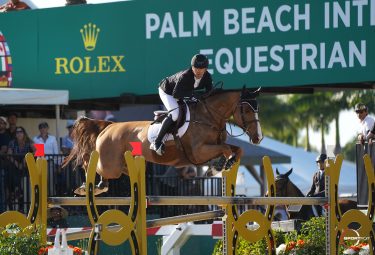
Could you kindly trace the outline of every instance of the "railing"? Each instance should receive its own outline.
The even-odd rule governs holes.
[[[221,196],[221,178],[198,177],[190,179],[183,179],[178,176],[171,177],[159,176],[166,171],[166,167],[147,163],[146,188],[146,195],[173,196]],[[30,203],[30,188],[28,172],[22,155],[0,155],[0,212],[11,210],[16,210],[25,213],[28,211]],[[49,197],[73,197],[75,189],[81,185],[85,178],[84,170],[80,168],[75,169],[70,165],[63,169],[60,168],[65,155],[46,155],[48,162],[48,185],[47,189]],[[209,210],[216,210],[218,206],[155,206],[148,213],[166,217]],[[130,182],[128,176],[123,175],[118,179],[109,181],[110,188],[108,192],[101,195],[103,197],[125,197],[130,196]],[[86,209],[82,207],[68,207],[69,215],[81,215],[86,213]],[[121,207],[117,205],[117,209],[126,210],[126,206]],[[104,206],[99,209],[107,210],[109,206]],[[155,172],[160,175],[155,176]],[[99,175],[96,180],[99,181]]]
[[[357,180],[357,197],[358,205],[362,207],[367,207],[368,203],[368,183],[363,158],[364,155],[367,154],[369,155],[373,166],[375,166],[375,143],[368,144],[367,142],[364,144],[356,144],[356,158]]]

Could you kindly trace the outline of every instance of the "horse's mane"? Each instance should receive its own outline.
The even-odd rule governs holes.
[[[225,90],[221,88],[214,88],[212,90],[201,95],[200,96],[199,98],[205,100],[203,99],[213,98],[213,97],[221,95],[232,92],[239,92],[240,90],[231,89],[229,90]]]
[[[288,182],[290,183],[297,193],[297,197],[305,197],[305,196],[299,188],[288,178]]]

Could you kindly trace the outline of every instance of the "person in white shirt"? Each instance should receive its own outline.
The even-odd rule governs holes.
[[[358,141],[362,144],[366,141],[367,141],[370,136],[370,132],[374,127],[375,120],[371,117],[368,114],[368,110],[366,106],[362,103],[358,103],[355,107],[355,111],[360,121],[360,128],[358,134]]]
[[[40,123],[38,127],[39,127],[40,135],[34,137],[33,140],[35,144],[44,144],[44,153],[47,154],[59,154],[58,146],[57,141],[55,136],[49,134],[48,132],[49,128],[48,123],[44,122]]]
[[[48,133],[49,127],[47,122],[41,122],[38,127],[40,132],[40,134],[32,139],[35,144],[44,144],[44,151],[45,157],[48,161],[48,173],[50,186],[49,184],[49,190],[50,194],[56,194],[61,195],[61,188],[64,187],[63,182],[63,177],[60,170],[60,161],[58,156],[48,156],[53,153],[54,155],[59,154],[58,146],[57,142],[56,137]]]

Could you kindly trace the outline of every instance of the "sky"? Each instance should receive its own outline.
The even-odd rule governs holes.
[[[341,112],[339,118],[340,140],[340,144],[343,148],[347,143],[352,141],[353,137],[355,137],[357,133],[359,126],[359,121],[354,111],[350,111],[346,110]],[[325,142],[326,146],[335,146],[335,125],[333,121],[330,125],[328,134],[325,134]],[[310,143],[315,149],[316,147],[319,151],[321,147],[321,136],[320,132],[314,132],[310,134]]]

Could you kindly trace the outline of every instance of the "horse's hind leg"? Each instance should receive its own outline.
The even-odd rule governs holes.
[[[99,194],[107,192],[109,188],[109,183],[108,179],[104,179],[101,175],[100,177],[100,181],[95,187],[94,193],[95,195],[99,195]]]

